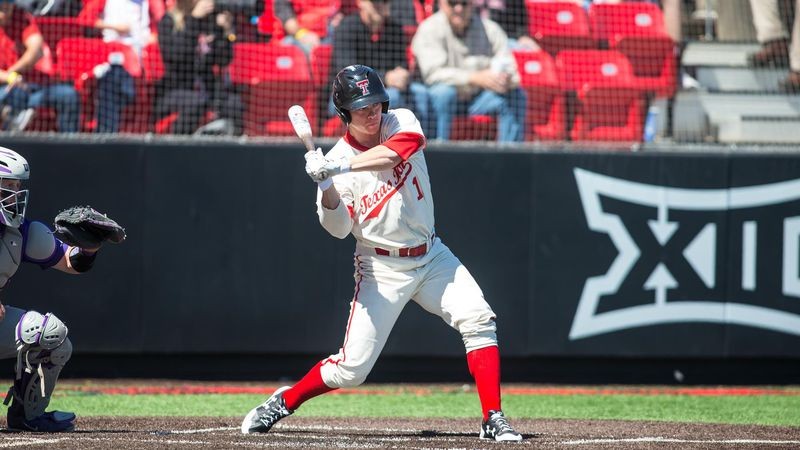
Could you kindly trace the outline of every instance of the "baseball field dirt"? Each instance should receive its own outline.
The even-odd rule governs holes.
[[[542,449],[753,449],[781,449],[800,448],[800,428],[786,427],[629,421],[573,420],[514,420],[514,424],[524,437],[521,443],[503,444],[481,440],[477,437],[478,425],[474,420],[454,419],[340,419],[288,417],[267,434],[243,435],[239,432],[240,417],[206,418],[146,417],[127,418],[89,417],[78,419],[76,433],[54,435],[4,431],[0,440],[0,447],[63,449],[223,449],[302,448],[403,449],[496,449],[502,447]]]

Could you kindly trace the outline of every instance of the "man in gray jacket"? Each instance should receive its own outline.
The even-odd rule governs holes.
[[[436,116],[436,139],[448,140],[454,115],[496,115],[498,123],[497,141],[522,141],[525,134],[526,95],[519,85],[519,76],[513,56],[508,49],[508,37],[497,23],[474,14],[471,0],[439,0],[439,11],[421,23],[412,41],[412,50],[425,84],[429,86],[429,93]]]

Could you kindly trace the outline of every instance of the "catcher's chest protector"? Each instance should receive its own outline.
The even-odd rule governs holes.
[[[4,287],[8,281],[16,272],[21,262],[22,256],[22,243],[23,241],[21,232],[15,228],[7,227],[2,232],[2,236],[0,248],[0,288]]]

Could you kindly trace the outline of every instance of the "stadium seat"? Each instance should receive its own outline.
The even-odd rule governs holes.
[[[666,31],[662,12],[657,5],[646,2],[632,2],[616,4],[592,4],[589,13],[594,37],[602,42],[607,42],[609,49],[616,50],[626,55],[632,66],[635,85],[660,97],[673,97],[677,86],[676,67],[677,63],[674,51],[675,45]]]
[[[100,38],[64,38],[58,42],[56,49],[56,56],[59,76],[64,80],[77,80],[83,76],[91,76],[92,69],[97,65],[108,61],[109,54],[113,52],[121,52],[124,58],[123,66],[134,77],[141,76],[142,70],[139,58],[133,49],[123,44],[117,43],[106,43]]]
[[[572,140],[639,141],[642,137],[644,115],[646,102],[644,93],[634,85],[632,70],[626,56],[616,51],[598,50],[561,51],[556,59],[556,65],[562,90],[574,93],[574,102],[570,104],[573,115],[573,121],[570,136]]]
[[[559,51],[567,49],[594,49],[597,44],[590,31],[589,21],[584,9],[573,2],[567,1],[557,1],[525,0],[529,16],[529,33],[539,44],[543,49],[552,55],[556,55]]]
[[[142,49],[141,61],[143,74],[146,81],[151,84],[158,82],[164,75],[164,66],[160,50],[159,44],[155,42],[149,44]]]
[[[293,104],[304,106],[311,122],[315,123],[315,106],[314,97],[316,93],[307,59],[304,53],[296,46],[277,44],[247,43],[236,43],[234,47],[234,57],[229,67],[231,78],[234,83],[245,87],[243,94],[246,107],[245,118],[245,133],[249,135],[272,135],[287,136],[295,134],[288,119],[287,110]]]
[[[38,27],[43,36],[45,42],[52,48],[56,48],[58,42],[64,38],[73,37],[84,37],[85,25],[80,22],[77,18],[73,17],[43,16],[36,16],[36,22]]]
[[[454,117],[451,127],[450,140],[457,141],[493,141],[496,139],[497,123],[495,117],[487,115],[470,115],[468,116],[458,116]]]
[[[565,101],[565,95],[560,87],[554,61],[547,52],[530,52],[520,51],[514,53],[521,81],[521,87],[527,92],[527,109],[526,140],[566,140]]]

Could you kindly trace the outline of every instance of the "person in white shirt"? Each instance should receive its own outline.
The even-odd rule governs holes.
[[[279,388],[267,401],[251,410],[241,423],[242,434],[266,432],[281,419],[291,414],[305,401],[334,389],[356,386],[364,382],[381,352],[395,322],[406,304],[412,299],[427,311],[437,315],[461,334],[470,371],[475,379],[483,413],[480,438],[501,441],[520,441],[523,437],[512,428],[501,409],[500,392],[500,361],[496,333],[495,314],[485,300],[482,291],[470,273],[434,231],[434,210],[431,187],[423,150],[426,143],[420,124],[412,111],[405,109],[388,110],[389,98],[380,76],[368,66],[354,65],[343,68],[333,81],[334,107],[347,127],[346,133],[325,157],[320,149],[306,154],[306,172],[318,184],[317,209],[322,228],[341,240],[352,233],[356,241],[355,259],[356,283],[343,346],[338,352],[320,361],[296,385]]]

